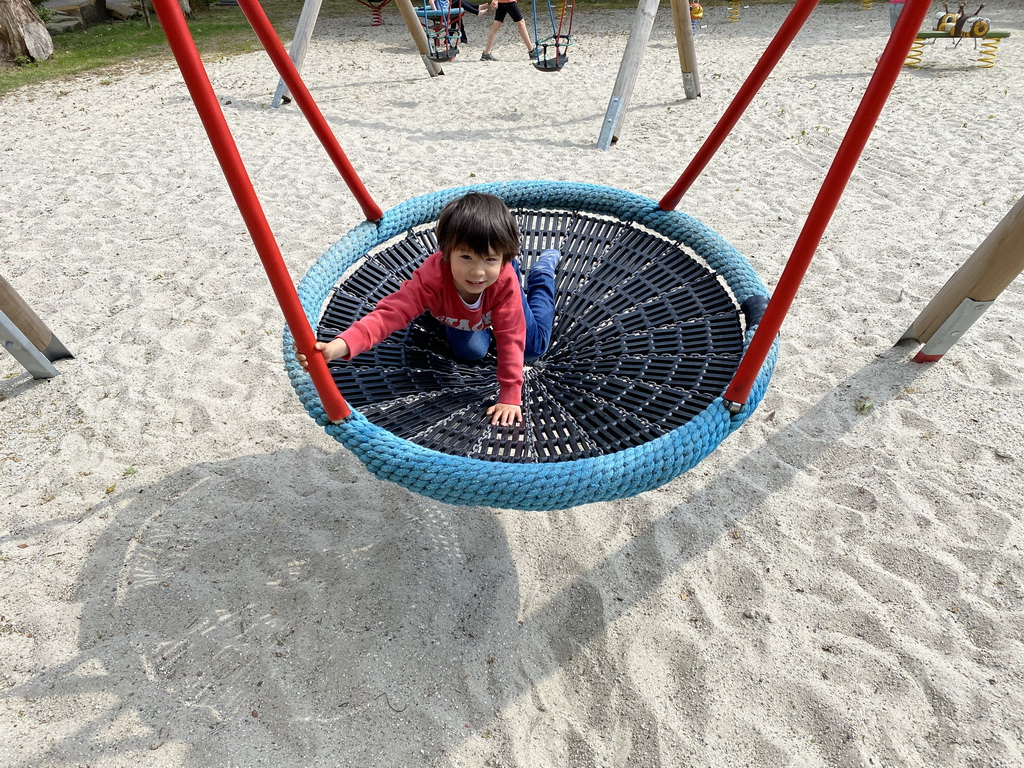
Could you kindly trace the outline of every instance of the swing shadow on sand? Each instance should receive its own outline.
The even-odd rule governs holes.
[[[557,702],[546,702],[540,686],[553,675],[569,676],[585,702],[593,702],[595,727],[629,728],[630,765],[659,765],[654,694],[636,687],[614,659],[600,651],[615,623],[650,600],[680,568],[710,549],[738,519],[730,505],[721,503],[744,478],[764,478],[754,509],[785,488],[861,418],[842,399],[866,391],[881,409],[927,369],[890,353],[865,366],[732,466],[696,483],[687,503],[653,518],[649,493],[617,504],[638,521],[625,547],[603,554],[595,568],[581,567],[573,554],[602,546],[595,541],[562,542],[552,582],[565,582],[549,594],[521,594],[516,562],[502,524],[545,526],[546,514],[444,506],[369,477],[350,454],[304,447],[194,466],[149,485],[125,486],[105,502],[110,523],[97,542],[72,602],[80,604],[78,651],[74,658],[0,694],[7,706],[36,700],[104,696],[106,705],[77,716],[50,739],[46,757],[56,765],[176,756],[182,766],[244,765],[237,756],[254,753],[279,765],[411,766],[426,756],[441,759],[469,738],[486,738],[497,756],[511,748],[502,717],[511,707],[533,705],[540,719],[567,726]],[[666,662],[683,673],[666,693],[695,732],[707,727],[706,713],[692,689],[708,683],[699,649],[674,637]],[[587,744],[591,734],[566,726],[557,738],[588,766],[598,759]],[[856,756],[844,739],[821,738],[821,757],[833,765]],[[791,441],[803,441],[804,465],[769,461]],[[827,442],[808,438],[822,421],[832,421]],[[37,766],[40,755],[27,755],[6,768]],[[552,515],[561,520],[588,516],[584,507]],[[613,724],[612,698],[629,719]],[[847,727],[823,719],[820,728]]]

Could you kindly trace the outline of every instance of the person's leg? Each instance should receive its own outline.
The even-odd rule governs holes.
[[[520,37],[526,46],[527,49],[532,55],[535,49],[526,26],[526,21],[521,19],[515,23]]]
[[[491,344],[492,336],[489,330],[474,331],[460,330],[445,326],[447,337],[452,349],[453,356],[458,360],[467,361],[476,361],[485,357],[489,350]]]
[[[452,7],[473,15],[480,15],[480,6],[466,0],[453,0]],[[460,37],[461,43],[469,43],[464,24],[463,13],[458,16],[457,26]]]
[[[524,315],[526,319],[526,341],[524,357],[527,363],[531,363],[541,356],[549,346],[555,310],[555,290],[554,275],[560,255],[559,251],[552,249],[543,252],[528,274],[526,290],[523,294]],[[514,263],[518,275],[518,261]]]
[[[492,57],[491,52],[495,39],[503,23],[496,18],[492,24],[488,32],[487,38],[481,59],[484,60],[497,60]]]

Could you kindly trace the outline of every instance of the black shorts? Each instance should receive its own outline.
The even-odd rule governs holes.
[[[495,12],[494,21],[499,22],[503,22],[507,15],[511,17],[513,21],[517,23],[523,20],[523,16],[516,1],[512,0],[511,2],[499,2],[497,10]]]

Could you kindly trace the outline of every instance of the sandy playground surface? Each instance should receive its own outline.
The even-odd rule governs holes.
[[[938,365],[912,364],[917,347],[892,344],[1019,198],[1024,157],[1024,7],[1005,0],[985,9],[995,28],[1011,30],[994,69],[978,68],[973,44],[928,46],[920,71],[903,71],[784,327],[779,364],[766,398],[749,422],[695,469],[653,493],[546,514],[444,506],[374,478],[305,415],[281,367],[281,317],[176,68],[162,64],[23,89],[0,99],[0,270],[75,354],[52,381],[33,381],[9,354],[0,355],[0,760],[4,768],[447,766],[549,768],[560,766],[1018,766],[1024,764],[1024,528],[1021,517],[1024,392],[1024,297],[1014,284]],[[500,34],[493,65],[477,60],[489,18],[468,20],[470,44],[443,77],[429,79],[392,5],[382,26],[322,19],[305,64],[306,80],[370,191],[385,209],[415,195],[475,181],[532,178],[602,183],[660,198],[722,113],[785,15],[785,7],[747,8],[730,24],[724,8],[709,9],[696,41],[703,97],[685,100],[668,9],[660,10],[620,143],[605,153],[595,148],[633,13],[579,11],[569,66],[556,76],[534,71],[510,28]],[[887,6],[821,6],[680,207],[723,234],[774,286],[888,35]],[[268,107],[277,79],[263,53],[210,62],[211,77],[295,278],[359,218],[358,209],[296,109]]]

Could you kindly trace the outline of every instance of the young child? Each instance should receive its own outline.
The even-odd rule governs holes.
[[[549,345],[555,305],[554,273],[561,253],[554,249],[543,251],[529,273],[524,293],[518,269],[520,235],[514,217],[501,199],[490,194],[470,193],[447,204],[437,220],[436,233],[440,250],[429,257],[397,291],[381,299],[374,310],[327,343],[316,343],[327,362],[340,358],[348,360],[376,345],[426,311],[443,324],[455,358],[468,361],[479,360],[487,354],[493,337],[497,354],[497,378],[500,386],[499,401],[486,410],[492,424],[509,425],[522,422],[521,399],[524,362],[531,362],[544,353]],[[300,354],[296,356],[302,366],[307,368],[306,358]]]

